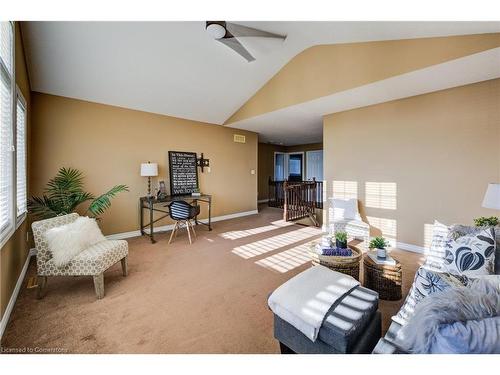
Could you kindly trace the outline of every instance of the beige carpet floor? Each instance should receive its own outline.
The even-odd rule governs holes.
[[[267,297],[274,289],[294,275],[311,266],[304,252],[309,242],[320,235],[319,229],[284,223],[281,219],[282,210],[262,207],[260,214],[214,223],[210,233],[203,226],[197,230],[198,240],[190,246],[184,230],[170,246],[167,233],[157,235],[157,244],[151,244],[147,237],[129,238],[129,277],[122,277],[119,263],[105,273],[105,299],[96,300],[91,277],[50,277],[45,296],[42,300],[35,299],[35,289],[26,289],[27,279],[37,273],[33,258],[2,341],[2,346],[8,348],[36,347],[48,351],[59,351],[71,353],[279,353],[279,345],[273,337],[272,313],[267,308]],[[403,287],[405,296],[421,259],[419,254],[395,250],[393,254],[402,262],[404,279]],[[380,307],[383,317],[383,332],[388,328],[391,316],[398,310],[403,300],[391,302],[381,300]]]

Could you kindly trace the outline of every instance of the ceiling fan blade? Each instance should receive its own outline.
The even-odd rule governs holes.
[[[243,57],[249,62],[254,61],[255,59],[236,38],[232,37],[233,38],[225,38],[219,39],[217,40],[232,49]]]
[[[272,38],[285,39],[287,36],[280,35],[257,29],[241,25],[228,22],[226,22],[226,28],[233,36],[238,37],[261,37]]]

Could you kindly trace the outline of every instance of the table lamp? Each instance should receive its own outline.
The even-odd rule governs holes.
[[[482,207],[492,209],[500,210],[500,183],[490,183],[489,182],[488,187],[483,200]]]
[[[151,177],[158,176],[158,164],[149,162],[147,163],[141,163],[140,175],[144,177],[148,177],[148,197],[152,196],[151,195]]]

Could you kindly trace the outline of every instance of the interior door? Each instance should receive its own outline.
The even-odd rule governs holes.
[[[318,181],[323,181],[323,153],[322,149],[317,151],[308,151],[306,154],[306,176],[307,180],[311,180],[314,178]]]

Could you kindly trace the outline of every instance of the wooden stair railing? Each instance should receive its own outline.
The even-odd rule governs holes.
[[[285,221],[293,221],[308,217],[316,227],[319,226],[316,216],[317,184],[314,178],[313,181],[302,182],[298,183],[284,181],[283,185],[284,199],[284,212],[283,216]]]
[[[281,181],[273,180],[269,176],[268,185],[268,206],[278,208],[284,209],[284,201],[285,195],[283,186],[286,181]],[[323,209],[323,181],[315,181],[313,178],[313,181],[301,181],[295,182],[292,184],[310,184],[315,182],[316,186],[316,195],[310,194],[309,198],[315,201],[316,208]],[[290,184],[293,182],[288,183]]]

